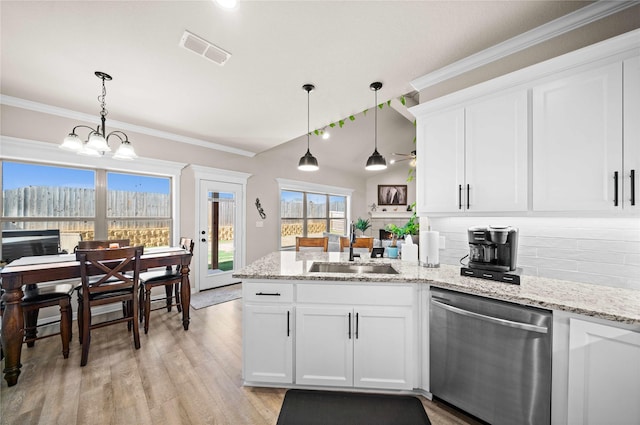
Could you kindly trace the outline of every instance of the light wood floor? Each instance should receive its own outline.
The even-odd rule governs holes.
[[[141,350],[135,350],[125,324],[110,326],[93,331],[88,366],[80,368],[81,348],[77,341],[77,327],[74,321],[74,337],[69,358],[65,360],[61,354],[61,344],[58,337],[37,341],[35,348],[22,347],[22,373],[16,386],[8,387],[3,378],[0,387],[0,424],[136,424],[192,424],[275,425],[286,390],[243,387],[241,379],[241,299],[198,310],[192,309],[190,329],[186,332],[182,330],[180,317],[176,312],[157,311],[152,313],[149,334],[141,333]],[[433,425],[475,423],[469,419],[439,404],[420,397]]]

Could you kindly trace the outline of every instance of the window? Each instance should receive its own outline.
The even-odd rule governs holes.
[[[327,232],[342,235],[346,235],[347,223],[347,214],[351,191],[346,189],[299,183],[280,179],[280,221],[281,227],[280,248],[290,248],[295,246],[295,240],[296,236],[321,237]]]
[[[2,230],[35,230],[56,229],[60,230],[60,249],[72,252],[78,241],[106,238],[112,239],[129,238],[131,243],[148,246],[170,246],[172,223],[171,194],[171,179],[167,177],[148,176],[59,166],[2,161],[2,214],[0,218]]]

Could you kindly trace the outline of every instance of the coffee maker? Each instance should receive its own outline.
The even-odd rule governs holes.
[[[517,249],[518,239],[518,229],[508,226],[476,226],[468,229],[468,236],[470,253],[469,256],[468,268],[501,272],[511,272],[516,270]]]

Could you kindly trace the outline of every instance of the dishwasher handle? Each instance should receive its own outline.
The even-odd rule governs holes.
[[[469,317],[472,317],[492,323],[513,328],[545,334],[548,333],[548,328],[543,326],[539,326],[531,324],[507,320],[477,313],[466,310],[432,299],[431,303],[437,306],[454,313]]]

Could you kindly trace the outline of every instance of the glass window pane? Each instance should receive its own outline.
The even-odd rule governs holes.
[[[326,226],[327,224],[325,219],[309,219],[307,222],[307,237],[322,237],[324,232],[326,232]]]
[[[281,221],[281,247],[295,247],[295,240],[296,236],[303,236],[303,220],[299,219],[289,219],[283,218]]]
[[[281,203],[280,201],[281,218],[303,218],[304,214],[303,209],[303,192],[287,191],[282,190],[281,193]]]
[[[140,175],[107,172],[107,217],[171,217],[170,179],[165,177],[144,176]]]
[[[326,217],[327,213],[327,195],[321,194],[307,193],[307,218],[322,218]]]
[[[20,163],[4,161],[2,169],[3,209],[3,217],[95,217],[95,171],[88,170]]]
[[[344,235],[346,234],[346,204],[347,198],[344,196],[337,196],[333,195],[329,197],[330,199],[330,207],[329,211],[330,225],[330,232],[333,233]]]
[[[165,247],[170,246],[171,238],[171,220],[155,220],[149,219],[147,220],[110,220],[108,224],[108,239],[129,239],[132,246],[142,245],[146,247]]]

